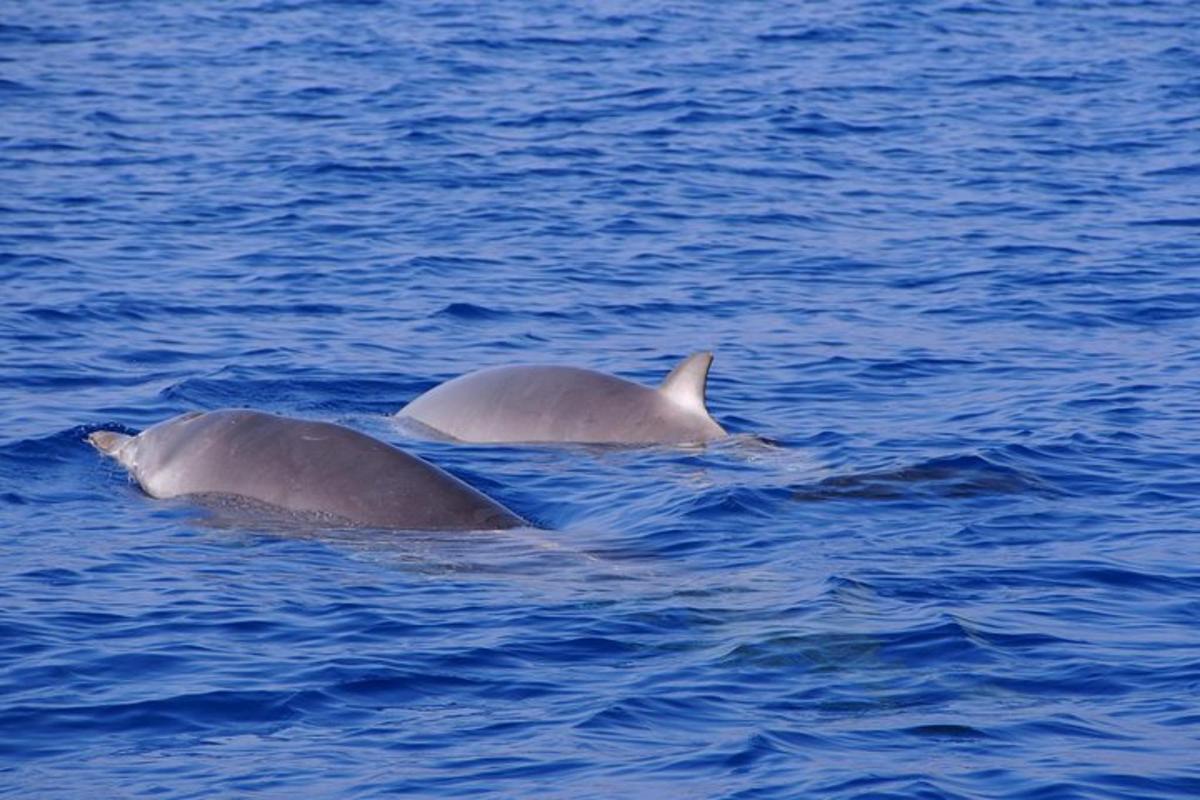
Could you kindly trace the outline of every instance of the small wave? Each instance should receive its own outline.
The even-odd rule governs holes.
[[[808,121],[801,123],[793,123],[778,126],[778,130],[785,133],[803,136],[820,137],[837,137],[864,134],[880,134],[893,128],[887,126],[849,123],[835,120],[818,115],[812,115]]]
[[[391,162],[369,163],[356,163],[337,161],[324,161],[313,164],[300,165],[288,168],[288,173],[296,177],[309,178],[339,177],[358,182],[373,182],[404,177],[409,174],[410,169],[404,165]]]
[[[0,24],[0,42],[7,42],[15,44],[26,44],[47,45],[70,44],[97,40],[100,36],[90,35],[85,27],[68,27],[47,26],[35,27],[22,25]]]
[[[434,317],[448,317],[469,320],[499,320],[511,317],[511,312],[500,310],[465,302],[456,302],[447,305],[429,316]]]
[[[1087,77],[1076,75],[1036,75],[1002,74],[978,78],[973,78],[961,81],[957,85],[961,87],[974,89],[981,88],[1027,87],[1044,89],[1052,91],[1062,91],[1067,90],[1081,83],[1087,83]]]
[[[952,740],[981,740],[993,738],[990,734],[972,726],[946,722],[947,723],[933,723],[914,726],[897,731],[898,733],[921,738],[930,738]]]
[[[1200,227],[1200,217],[1165,217],[1155,219],[1131,221],[1129,224],[1133,226],[1152,227],[1176,227],[1191,228]]]
[[[982,362],[965,359],[959,359],[924,357],[915,357],[899,360],[880,360],[868,364],[858,373],[860,377],[869,380],[894,381],[898,379],[936,376],[949,373],[958,374],[970,372],[985,366]]]
[[[1149,171],[1143,174],[1148,177],[1187,177],[1200,176],[1200,163],[1176,166]]]
[[[853,29],[837,27],[805,27],[793,30],[784,29],[755,35],[756,40],[765,43],[815,43],[847,42],[856,40],[861,34]]]
[[[87,114],[85,118],[87,121],[107,125],[127,125],[133,121],[113,112],[98,110]]]
[[[0,79],[0,93],[17,94],[23,94],[34,93],[36,90],[32,87],[15,81],[4,79]]]

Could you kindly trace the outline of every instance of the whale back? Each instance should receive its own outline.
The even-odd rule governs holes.
[[[603,373],[567,366],[524,365],[495,367],[463,375],[429,390],[402,409],[399,415],[460,441],[490,443],[515,442],[562,442],[635,444],[704,442],[727,435],[705,408],[704,386],[712,354],[699,353],[681,363],[658,390]]]
[[[494,529],[515,527],[524,524],[516,515],[434,465],[357,431],[329,423],[293,419],[247,410],[226,410],[180,416],[154,426],[124,443],[98,432],[90,437],[100,449],[117,444],[112,454],[126,467],[149,495],[162,498],[196,495],[234,496],[295,512],[342,520],[350,524],[403,529]]]

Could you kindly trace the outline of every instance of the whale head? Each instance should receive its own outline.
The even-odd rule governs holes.
[[[191,411],[159,423],[133,436],[114,431],[103,430],[95,431],[87,436],[87,441],[100,452],[112,458],[128,470],[141,483],[144,469],[158,467],[164,459],[163,446],[179,435],[181,426],[189,421],[205,416],[203,411]],[[169,456],[172,448],[167,447],[165,456]]]
[[[100,452],[115,459],[124,466],[128,468],[132,466],[132,444],[136,437],[113,431],[100,430],[87,435],[87,441]]]

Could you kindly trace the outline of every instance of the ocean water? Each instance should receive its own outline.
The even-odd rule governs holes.
[[[7,0],[0,20],[0,797],[1027,798],[1200,797],[1200,6],[1188,0],[954,0],[734,3],[207,0],[189,3]],[[135,431],[182,411],[235,406],[339,422],[386,439],[442,465],[537,524],[504,534],[416,534],[278,529],[144,496],[83,440],[100,426]],[[684,355],[711,348],[710,409],[737,436],[706,448],[458,446],[412,438],[389,417],[420,392],[472,368],[520,362],[577,364],[654,384]]]

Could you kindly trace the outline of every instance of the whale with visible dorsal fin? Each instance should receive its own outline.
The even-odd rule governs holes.
[[[703,443],[729,435],[706,410],[705,393],[707,377],[713,358],[710,352],[697,352],[680,363],[656,389],[607,374],[568,366],[501,366],[468,373],[431,389],[410,402],[397,415],[457,441],[477,443],[531,443],[564,442],[591,444],[680,444]]]
[[[350,526],[413,530],[498,530],[526,525],[515,514],[443,470],[384,442],[333,423],[294,419],[244,409],[186,413],[152,426],[136,436],[101,430],[88,435],[89,443],[124,466],[148,495],[157,498],[236,498],[293,513],[337,527]]]

